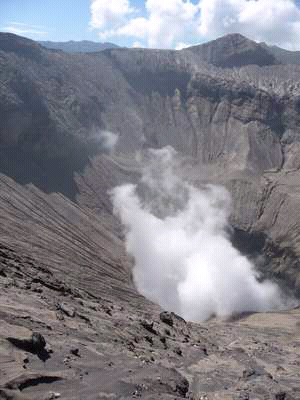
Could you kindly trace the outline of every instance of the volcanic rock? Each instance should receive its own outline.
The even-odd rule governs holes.
[[[80,356],[79,352],[79,348],[75,347],[70,349],[70,353],[74,355],[79,357]]]
[[[189,389],[189,383],[187,379],[186,378],[182,378],[178,380],[177,379],[176,386],[176,391],[181,395],[182,395],[184,398],[187,393]]]
[[[63,312],[66,315],[72,318],[75,316],[75,312],[76,312],[75,308],[65,303],[61,303],[59,304],[58,304],[57,308]]]
[[[173,321],[172,314],[166,311],[160,313],[160,320],[165,323],[172,327],[174,322]]]
[[[145,329],[151,333],[156,334],[157,334],[157,331],[153,328],[154,324],[154,321],[150,322],[146,320],[142,320],[141,323],[141,324]]]
[[[33,350],[38,353],[44,349],[46,345],[46,341],[42,334],[41,334],[37,332],[33,332],[31,339],[31,345]]]
[[[284,392],[279,392],[275,394],[275,400],[285,400],[286,398],[286,393]]]

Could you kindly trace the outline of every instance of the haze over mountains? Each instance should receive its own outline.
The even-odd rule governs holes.
[[[51,49],[61,50],[67,52],[73,53],[81,52],[85,53],[96,52],[111,48],[118,48],[119,46],[113,43],[107,42],[103,43],[90,41],[87,40],[77,41],[70,40],[65,42],[42,41],[38,42],[44,47]],[[259,43],[257,47],[253,41],[252,45],[257,48],[261,47],[266,49],[269,57],[275,56],[276,62],[283,64],[300,64],[300,51],[292,51],[283,49],[277,46],[269,46],[264,43]],[[190,46],[189,49],[197,49],[198,51],[202,51],[202,58],[208,62],[212,62],[214,61],[204,54],[205,50],[203,49],[211,47],[211,43],[206,43],[208,44],[194,46]],[[244,63],[257,64],[265,63],[264,58],[266,56],[262,50],[261,59],[259,59],[259,54],[257,54],[257,60],[248,58],[248,61],[244,55]],[[229,51],[226,47],[227,42],[225,42],[222,50]],[[218,42],[220,42],[219,38]],[[202,50],[198,49],[202,48]]]
[[[127,209],[134,216],[152,209],[149,221],[156,221],[163,232],[183,234],[173,238],[178,256],[185,266],[202,255],[186,251],[186,240],[202,230],[197,205],[189,215],[186,201],[187,192],[200,193],[208,204],[204,220],[210,212],[214,216],[206,221],[214,238],[237,258],[242,257],[261,271],[261,279],[271,279],[287,296],[300,295],[300,209],[299,205],[300,69],[298,54],[256,43],[238,34],[229,35],[211,42],[178,51],[170,50],[112,48],[96,52],[51,50],[34,41],[8,33],[0,33],[0,165],[0,243],[1,249],[0,280],[2,290],[0,311],[0,398],[39,398],[58,392],[66,399],[127,398],[138,396],[145,399],[184,397],[218,399],[299,399],[299,310],[253,315],[238,322],[222,322],[213,320],[200,324],[186,323],[174,314],[159,316],[161,308],[138,294],[132,278],[138,258],[128,237],[126,242],[136,259],[126,254],[123,229],[112,203],[111,190],[125,183],[137,186],[138,199],[132,195],[130,204],[149,204],[141,213]],[[152,149],[161,149],[171,145],[176,154],[174,163],[167,164],[165,186],[174,184],[179,199],[160,192],[153,198],[146,184],[154,181],[144,175]],[[154,242],[143,241],[141,260],[152,260],[158,270],[170,265],[166,277],[182,282],[171,256],[158,260],[159,248],[146,254]],[[44,361],[24,347],[24,340],[34,330],[42,331],[53,350]],[[194,312],[215,290],[201,298],[194,287],[197,301],[191,300],[188,288],[182,284],[179,289]],[[222,185],[228,190],[211,197],[207,184]],[[230,304],[232,289],[218,297],[217,304]],[[232,308],[236,312],[266,310],[262,307],[251,308],[248,303],[245,309]],[[212,317],[220,310],[213,307],[207,315]],[[191,269],[193,282],[197,269]],[[215,255],[219,250],[216,245],[211,253]],[[134,274],[135,284],[142,285]],[[224,193],[230,193],[231,203]]]
[[[74,41],[70,40],[70,41],[63,42],[43,41],[38,42],[43,46],[50,49],[54,49],[61,50],[67,52],[94,52],[101,51],[108,48],[115,48],[120,47],[112,43],[101,43],[90,41],[85,40],[81,41]]]

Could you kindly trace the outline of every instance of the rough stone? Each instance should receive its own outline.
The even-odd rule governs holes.
[[[157,334],[157,332],[154,328],[154,323],[152,320],[151,322],[146,320],[143,320],[140,322],[143,327],[148,331],[151,333],[156,334]]]
[[[60,310],[66,315],[72,318],[75,317],[76,309],[72,306],[68,304],[64,303],[59,303],[58,305],[58,309]]]
[[[285,400],[286,398],[286,392],[282,391],[281,391],[275,394],[275,400]]]
[[[32,346],[33,350],[37,351],[38,352],[44,349],[46,345],[46,341],[43,335],[37,332],[33,332],[31,339]]]
[[[187,379],[186,378],[182,378],[178,380],[177,379],[176,386],[176,390],[181,396],[185,397],[189,389],[189,383]]]
[[[160,313],[160,320],[165,323],[172,327],[174,323],[173,319],[172,314],[166,311]]]

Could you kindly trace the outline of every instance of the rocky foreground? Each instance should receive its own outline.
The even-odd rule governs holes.
[[[122,241],[114,232],[118,232],[118,222],[108,214],[96,215],[87,209],[80,208],[62,195],[56,194],[47,195],[31,185],[23,187],[4,175],[0,176],[0,208],[1,222],[0,269],[0,398],[7,399],[135,399],[232,399],[295,400],[300,398],[300,308],[288,311],[246,315],[225,322],[214,320],[198,324],[185,321],[175,314],[166,312],[139,295],[134,288],[130,271],[133,261],[125,254]]]

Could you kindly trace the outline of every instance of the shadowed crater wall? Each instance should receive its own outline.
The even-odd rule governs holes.
[[[287,209],[297,210],[299,185],[296,178],[299,167],[300,117],[298,104],[300,95],[299,68],[298,64],[283,64],[269,48],[235,34],[201,45],[179,51],[144,49],[108,49],[101,52],[85,54],[66,53],[47,49],[28,39],[11,34],[0,34],[0,171],[22,183],[32,182],[46,192],[58,191],[78,201],[109,213],[112,209],[105,191],[136,170],[134,165],[135,153],[149,147],[159,148],[170,145],[189,160],[190,166],[186,178],[200,182],[222,184],[228,187],[237,206],[233,210],[233,221],[239,230],[262,232],[283,251],[290,249],[298,260],[300,253],[299,215],[288,216]],[[93,163],[92,158],[103,151],[102,143],[95,139],[103,129],[119,137],[112,156],[114,166],[111,174],[109,157]],[[280,269],[289,275],[297,288],[300,286],[298,265],[280,258]]]

